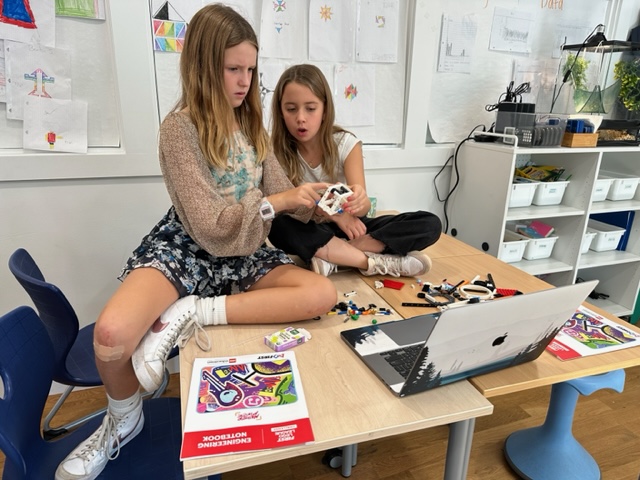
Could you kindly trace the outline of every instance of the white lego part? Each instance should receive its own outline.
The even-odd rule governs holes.
[[[330,215],[338,214],[343,212],[342,206],[353,193],[347,186],[341,183],[338,183],[328,187],[318,204],[321,209]]]

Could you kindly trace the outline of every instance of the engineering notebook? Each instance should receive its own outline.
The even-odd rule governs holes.
[[[594,280],[447,310],[441,313],[429,314],[341,331],[341,337],[367,365],[398,397],[420,392],[460,380],[534,360],[540,355],[598,283]]]

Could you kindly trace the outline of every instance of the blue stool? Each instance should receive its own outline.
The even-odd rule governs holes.
[[[621,369],[603,374],[584,377],[552,385],[549,405],[545,422],[540,426],[517,431],[507,437],[504,447],[504,454],[509,465],[521,478],[529,480],[553,480],[561,478],[565,480],[588,480],[601,478],[599,467],[592,457],[573,436],[572,431],[573,417],[579,394],[587,395],[604,388],[612,389],[620,393],[624,389],[625,371]]]

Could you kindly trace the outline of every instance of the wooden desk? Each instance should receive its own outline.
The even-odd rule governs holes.
[[[640,354],[637,347],[568,361],[561,361],[546,351],[535,361],[495,372],[471,378],[470,382],[487,398],[548,385],[585,376],[604,373],[617,369],[640,365]],[[475,249],[476,254],[457,257],[445,257],[433,259],[432,270],[420,278],[438,285],[446,278],[452,284],[464,279],[469,280],[479,274],[484,281],[487,273],[491,273],[497,286],[503,288],[513,288],[525,293],[552,287],[549,284],[521,270]],[[402,307],[401,302],[423,302],[416,298],[420,288],[414,279],[404,278],[405,286],[400,290],[385,288],[377,290],[378,294],[388,302],[396,312],[404,318],[435,311],[427,308],[413,307]],[[586,303],[587,307],[604,316],[622,323],[618,318],[597,307]],[[386,277],[363,277],[363,281],[373,287],[374,280],[380,280]],[[640,328],[624,322],[625,327],[640,332]],[[438,243],[456,240],[443,235]],[[444,244],[442,250],[449,249]],[[412,283],[416,288],[410,288]]]
[[[313,337],[309,342],[294,349],[299,366],[315,437],[313,444],[294,447],[204,458],[184,461],[185,478],[191,479],[338,447],[441,425],[451,425],[445,470],[445,478],[465,479],[475,417],[492,414],[493,406],[469,382],[464,381],[401,399],[392,394],[384,385],[355,355],[339,336],[341,330],[355,327],[355,321],[344,322],[344,315],[325,315],[321,320],[303,322],[296,325],[309,329]],[[213,347],[211,352],[201,352],[192,339],[180,355],[180,376],[183,419],[185,410],[193,362],[196,356],[210,357],[247,354],[272,351],[263,344],[263,337],[281,327],[274,325],[236,326],[207,327]],[[349,298],[359,305],[373,303],[380,307],[389,306],[353,272],[332,275],[342,301],[344,292],[356,290],[358,294]],[[401,318],[396,315],[375,317],[381,321]],[[362,316],[358,323],[371,321],[369,316]]]

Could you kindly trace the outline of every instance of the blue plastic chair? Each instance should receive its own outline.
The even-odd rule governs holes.
[[[601,476],[599,467],[591,455],[574,437],[572,433],[573,416],[579,395],[587,395],[604,388],[612,389],[620,393],[624,389],[625,373],[622,369],[599,375],[593,375],[555,384],[552,387],[550,401],[545,422],[541,426],[520,430],[507,437],[504,447],[505,458],[511,467],[521,478],[535,480],[599,480]]]
[[[29,253],[23,248],[14,251],[9,260],[9,269],[31,298],[50,337],[54,350],[54,362],[53,381],[68,386],[44,419],[43,435],[48,439],[65,433],[69,430],[104,412],[102,409],[55,428],[51,428],[51,421],[75,387],[91,387],[103,385],[96,367],[93,345],[94,323],[79,329],[78,318],[73,308],[61,290],[56,286],[46,281],[41,271]],[[158,397],[165,391],[170,374],[166,370],[163,383],[153,396]],[[176,347],[169,357],[179,354]]]
[[[93,418],[66,435],[48,441],[41,438],[40,421],[53,378],[55,353],[47,331],[32,307],[21,306],[0,317],[0,375],[5,393],[0,399],[0,449],[6,456],[2,480],[33,480],[52,479],[57,466],[77,445],[91,434],[101,423],[102,415]],[[98,478],[119,480],[148,478],[183,479],[183,466],[178,457],[182,440],[180,399],[163,397],[143,400],[145,424],[141,433],[121,450],[117,458],[108,462],[107,466]],[[209,479],[221,477],[217,475]]]

